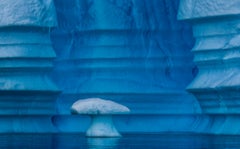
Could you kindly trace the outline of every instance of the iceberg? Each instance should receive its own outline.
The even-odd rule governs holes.
[[[130,110],[126,107],[122,105],[112,101],[100,99],[98,98],[91,98],[87,99],[81,99],[77,101],[73,104],[71,108],[71,112],[74,114],[86,114],[91,116],[92,118],[92,123],[88,130],[87,131],[86,136],[91,137],[117,137],[121,136],[118,132],[114,125],[112,121],[112,115],[115,114],[125,114],[130,112]]]

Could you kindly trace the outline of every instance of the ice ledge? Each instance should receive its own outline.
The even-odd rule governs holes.
[[[195,19],[207,17],[212,17],[230,15],[239,15],[240,13],[240,8],[239,10],[240,2],[239,0],[229,0],[231,1],[223,0],[181,0],[179,7],[178,18],[180,20]]]
[[[49,27],[56,26],[57,23],[55,9],[54,4],[52,0],[46,0],[42,1],[38,0],[8,0],[6,1],[2,0],[0,3],[0,27],[7,26],[19,26],[17,25],[26,26],[42,26]]]

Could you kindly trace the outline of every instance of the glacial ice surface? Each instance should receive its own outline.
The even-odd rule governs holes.
[[[56,26],[57,24],[55,7],[53,1],[54,0],[16,0],[18,1],[12,0],[1,0],[0,5],[0,10],[1,8],[0,15],[0,25],[1,27],[6,26],[16,26],[20,25],[25,26],[37,26],[44,27],[42,26],[49,27]]]
[[[179,19],[197,19],[207,17],[225,16],[234,15],[232,16],[237,15],[240,13],[239,4],[240,6],[240,1],[238,0],[232,0],[228,1],[224,0],[181,0],[180,3],[179,11],[178,16]]]

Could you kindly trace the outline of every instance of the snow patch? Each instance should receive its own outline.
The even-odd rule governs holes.
[[[71,111],[74,114],[122,114],[130,112],[130,111],[127,107],[117,103],[109,100],[105,100],[98,98],[91,98],[87,99],[84,99],[76,101],[72,106]]]

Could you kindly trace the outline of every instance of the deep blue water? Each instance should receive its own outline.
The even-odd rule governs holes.
[[[207,148],[214,149],[226,149],[224,148],[239,149],[240,147],[240,136],[207,135],[191,134],[130,134],[126,134],[121,138],[87,138],[82,134],[0,134],[0,148],[21,148],[28,149],[26,148],[41,149],[52,148],[61,149],[65,149],[69,148],[74,149],[118,149],[164,149],[203,149]]]

